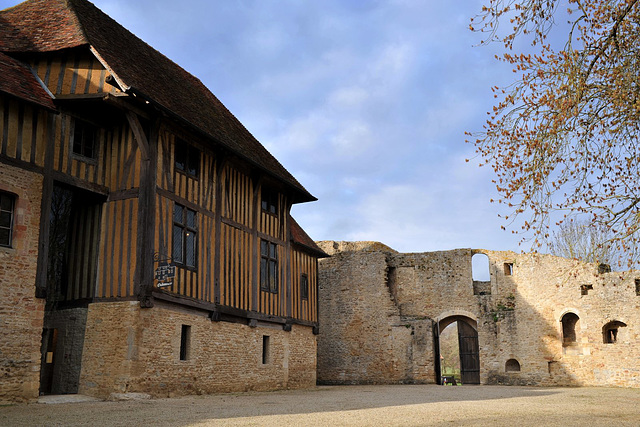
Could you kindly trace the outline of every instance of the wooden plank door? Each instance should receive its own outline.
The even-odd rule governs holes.
[[[56,357],[56,353],[58,330],[54,328],[44,328],[42,336],[42,352],[41,365],[40,388],[40,394],[47,394],[51,393],[53,382],[54,365]]]
[[[480,384],[479,370],[480,372],[478,336],[477,332],[473,327],[462,321],[458,321],[458,332],[459,348],[461,367],[461,379],[463,384]]]

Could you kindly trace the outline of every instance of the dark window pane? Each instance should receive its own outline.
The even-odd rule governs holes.
[[[272,243],[270,245],[270,258],[275,259],[277,259],[277,245]]]
[[[277,292],[277,276],[278,278],[277,269],[277,263],[274,261],[270,261],[269,270],[270,268],[270,290],[273,292]]]
[[[188,161],[188,169],[187,171],[189,174],[197,177],[199,169],[200,157],[200,152],[194,148],[190,148],[189,152]]]
[[[269,290],[268,281],[268,263],[267,259],[263,258],[261,258],[260,275],[260,284],[261,290]]]
[[[73,152],[86,157],[93,158],[94,152],[94,147],[97,131],[96,127],[86,122],[80,120],[76,120],[74,126],[74,133]]]
[[[194,211],[187,209],[187,221],[186,223],[187,227],[194,228],[195,230],[196,226],[196,215],[195,211]]]
[[[302,275],[301,280],[301,298],[304,299],[308,299],[308,276],[304,275]]]
[[[267,257],[269,253],[268,251],[268,247],[269,243],[266,241],[262,240],[261,243],[261,255]]]
[[[94,158],[93,151],[93,144],[89,145],[85,145],[83,152],[84,156],[91,158]]]
[[[173,230],[173,261],[179,263],[183,263],[183,228],[174,225]]]
[[[10,228],[11,227],[12,217],[12,212],[8,211],[1,211],[0,214],[0,227]]]
[[[196,237],[194,232],[186,232],[186,260],[185,264],[190,267],[196,267]]]
[[[0,209],[4,211],[12,211],[13,209],[13,201],[11,197],[7,195],[0,195]]]
[[[268,204],[267,199],[266,201],[263,197],[261,204],[261,208],[266,211],[268,208]]]
[[[0,245],[5,246],[10,246],[10,229],[0,228]]]
[[[182,224],[184,223],[183,212],[183,207],[177,204],[174,204],[174,211],[173,218],[174,222],[176,222]]]
[[[185,171],[186,167],[186,159],[187,155],[186,148],[183,144],[186,144],[181,140],[176,138],[175,159],[175,167],[180,170]]]

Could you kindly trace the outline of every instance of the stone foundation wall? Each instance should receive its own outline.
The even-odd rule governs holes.
[[[42,193],[42,176],[3,164],[0,167],[0,190],[15,195],[13,239],[11,248],[0,247],[0,322],[3,332],[0,336],[0,402],[9,401],[29,401],[37,398],[39,389],[40,355],[41,340],[44,311],[44,300],[35,298],[35,285],[38,247],[40,212]]]
[[[211,321],[205,313],[157,302],[153,309],[140,309],[138,302],[90,303],[87,321],[80,387],[80,393],[106,398],[112,393],[142,392],[157,396],[174,396],[179,395],[311,387],[316,384],[316,339],[311,327],[293,325],[291,332],[284,331],[281,326],[263,323],[254,328],[244,324]],[[180,360],[182,325],[190,326],[190,337],[186,360]],[[266,354],[262,353],[266,335],[269,339]]]
[[[320,315],[321,333],[318,340],[318,379],[320,383],[435,382],[434,329],[461,318],[476,326],[478,334],[481,383],[544,385],[609,385],[640,387],[640,297],[636,290],[636,279],[640,279],[640,272],[598,273],[598,266],[547,255],[465,249],[417,254],[401,254],[379,243],[363,242],[320,242],[320,246],[333,257],[320,261]],[[562,317],[568,311],[580,317],[575,343],[563,344]],[[489,281],[473,281],[472,256],[480,253],[488,256]],[[612,321],[623,322],[627,326],[619,328],[617,343],[603,343],[603,326]],[[506,361],[516,359],[520,366],[520,371],[506,371]]]

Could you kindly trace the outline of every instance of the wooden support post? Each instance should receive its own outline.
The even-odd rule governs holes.
[[[35,295],[39,298],[47,298],[47,279],[49,244],[50,220],[51,204],[53,189],[53,166],[55,143],[55,120],[56,116],[52,114],[48,114],[47,134],[46,143],[45,163],[42,188],[41,210],[38,249],[38,255],[36,275],[36,284]]]
[[[142,154],[140,180],[140,187],[138,199],[138,207],[136,263],[136,268],[134,276],[134,291],[138,297],[141,307],[146,308],[153,307],[154,262],[153,258],[154,248],[155,213],[158,133],[159,129],[159,122],[155,121],[151,127],[149,140],[136,114],[128,110],[126,115],[130,126],[134,134],[136,142]]]

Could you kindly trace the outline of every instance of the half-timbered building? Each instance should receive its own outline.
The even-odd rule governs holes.
[[[86,0],[30,0],[0,12],[0,321],[4,328],[0,341],[0,400],[31,399],[43,393],[81,393],[104,397],[114,393],[141,392],[162,395],[314,386],[318,329],[317,260],[324,254],[289,215],[292,204],[313,201],[314,197],[272,156],[200,81],[142,41]]]

